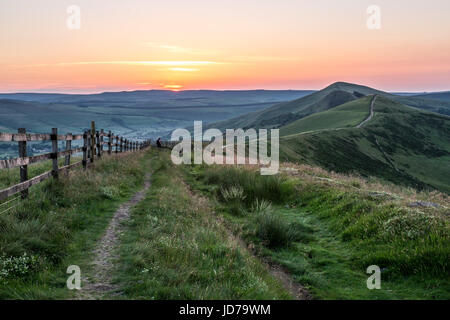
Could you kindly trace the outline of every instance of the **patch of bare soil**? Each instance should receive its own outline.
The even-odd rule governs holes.
[[[82,287],[77,296],[77,299],[86,300],[91,300],[100,299],[109,295],[117,295],[120,288],[112,283],[113,260],[117,257],[114,250],[118,247],[119,237],[123,230],[121,223],[130,218],[130,209],[144,199],[146,192],[150,187],[150,173],[147,173],[145,180],[144,188],[133,196],[130,200],[123,204],[118,208],[110,222],[104,235],[93,252],[94,256],[92,263],[92,270],[89,276],[82,276]]]

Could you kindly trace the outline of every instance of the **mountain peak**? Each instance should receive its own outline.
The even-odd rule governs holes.
[[[351,83],[340,81],[337,82],[335,82],[328,86],[327,88],[331,88],[335,89],[345,87],[359,87],[361,86],[353,83]]]

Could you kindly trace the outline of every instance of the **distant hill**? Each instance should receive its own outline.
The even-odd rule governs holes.
[[[91,120],[96,121],[98,128],[110,129],[115,133],[133,139],[141,139],[156,138],[176,129],[192,125],[194,120],[202,120],[206,123],[227,119],[267,108],[282,101],[289,101],[309,94],[313,91],[275,90],[222,91],[205,90],[173,92],[165,90],[149,90],[145,91],[116,92],[88,95],[49,94],[32,93],[0,94],[0,131],[16,132],[18,128],[26,128],[28,132],[49,133],[54,126],[64,133],[71,132],[76,134],[89,126]],[[0,144],[0,157],[17,156],[17,144],[5,144]],[[35,147],[36,151],[51,147],[43,143]]]
[[[212,124],[207,127],[214,127],[222,130],[228,128],[278,128],[317,112],[321,112],[350,101],[355,100],[365,95],[376,94],[380,95],[409,106],[425,110],[443,114],[450,115],[450,102],[435,100],[421,97],[391,94],[365,86],[342,82],[337,82],[321,90],[313,93],[307,96],[291,101],[278,104],[266,109],[228,120]]]
[[[315,114],[281,127],[280,153],[283,160],[303,162],[320,166],[338,172],[352,172],[367,176],[376,176],[393,182],[418,188],[434,188],[450,193],[450,117],[405,106],[380,94],[374,104],[374,117],[361,128],[355,126],[369,114],[371,97],[364,97],[329,110]]]
[[[313,91],[275,90],[223,91],[204,90],[173,92],[165,90],[149,90],[145,91],[115,92],[87,95],[49,94],[30,93],[0,94],[0,130],[16,130],[20,126],[36,132],[49,132],[53,126],[62,130],[78,132],[89,124],[89,120],[95,120],[105,128],[116,130],[122,134],[126,134],[130,131],[139,131],[145,136],[156,135],[192,124],[194,120],[202,120],[207,123],[230,118],[269,107],[282,101],[287,101],[310,94]]]
[[[428,99],[438,100],[443,101],[450,102],[450,91],[445,91],[447,92],[443,92],[429,93],[416,95],[414,96],[415,98]]]
[[[315,91],[307,90],[226,90],[222,91],[210,90],[187,90],[176,92],[165,90],[138,90],[136,91],[108,92],[96,94],[63,94],[41,93],[24,93],[0,94],[0,99],[9,99],[38,102],[47,103],[72,104],[83,106],[100,106],[109,105],[113,106],[117,105],[131,107],[149,108],[150,107],[171,107],[214,106],[212,107],[235,105],[248,105],[264,103],[270,103],[274,104],[284,101],[289,101],[309,94]]]

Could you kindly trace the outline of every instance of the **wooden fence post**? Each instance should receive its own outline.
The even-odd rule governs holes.
[[[112,141],[113,133],[110,131],[109,130],[108,137],[108,154],[111,155],[112,151]]]
[[[116,136],[115,138],[116,142],[115,149],[115,153],[118,153],[119,147],[119,136]]]
[[[104,129],[101,129],[100,132],[100,156],[102,156],[103,151],[104,135]]]
[[[65,166],[66,166],[70,165],[71,159],[71,155],[70,153],[65,156]],[[72,140],[66,140],[66,151],[71,151],[71,146]],[[72,137],[72,133],[68,133],[67,135],[71,135]]]
[[[83,157],[82,164],[84,169],[88,168],[87,167],[87,161],[88,143],[88,138],[87,131],[84,131],[83,138]]]
[[[87,130],[87,158],[88,162],[90,162],[91,154],[91,130]]]
[[[123,151],[123,137],[120,137],[120,153],[124,152]]]
[[[95,147],[96,143],[95,138],[96,131],[95,130],[95,123],[93,120],[91,123],[90,140],[90,161],[91,163],[94,162],[95,154],[96,156]]]
[[[99,131],[96,131],[96,150],[97,148],[96,152],[98,157],[101,158],[101,142],[100,135]]]
[[[26,165],[22,165],[24,166],[20,166],[20,182],[23,182],[28,180],[28,166]],[[19,157],[24,158],[27,156],[26,145],[26,141],[22,141],[18,142],[19,153]],[[21,192],[21,196],[23,200],[24,199],[28,196],[28,189],[26,189]],[[19,128],[17,133],[21,133],[26,134],[26,129],[24,128]]]
[[[53,178],[58,179],[58,135],[57,128],[52,128],[51,141],[52,139],[52,174]]]

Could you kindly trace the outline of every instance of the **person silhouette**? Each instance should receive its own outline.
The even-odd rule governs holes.
[[[161,138],[158,138],[156,142],[158,148],[161,148],[162,146],[161,142]]]

